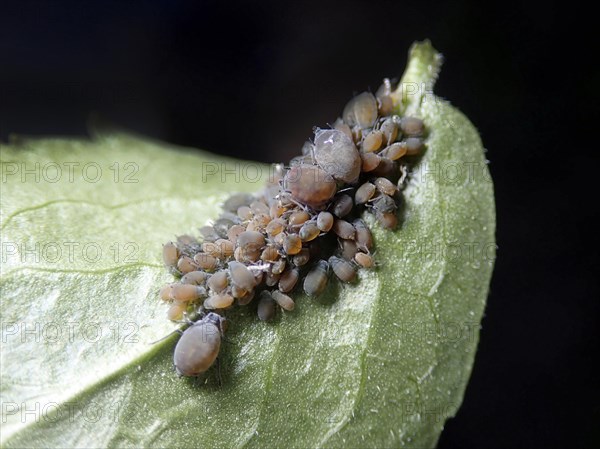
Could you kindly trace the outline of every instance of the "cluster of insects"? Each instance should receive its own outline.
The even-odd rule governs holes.
[[[190,326],[183,333],[175,349],[174,362],[177,373],[184,376],[196,376],[211,368],[218,354],[225,326],[224,311],[235,306],[245,306],[255,301],[259,319],[267,321],[273,318],[278,308],[288,311],[294,310],[295,303],[290,294],[301,287],[308,296],[317,296],[325,290],[331,273],[342,282],[354,282],[358,269],[375,267],[371,230],[360,217],[365,210],[374,214],[379,224],[388,230],[397,227],[397,210],[401,203],[401,191],[405,182],[409,157],[420,154],[423,148],[424,126],[422,120],[412,117],[402,117],[394,113],[391,82],[387,78],[375,94],[364,92],[351,99],[331,128],[314,130],[314,138],[303,145],[301,155],[292,159],[288,165],[276,165],[274,177],[259,195],[235,194],[224,202],[222,215],[210,225],[200,228],[201,239],[185,235],[163,246],[163,262],[180,281],[162,287],[160,297],[169,304],[168,318],[176,322],[184,318]],[[186,317],[188,310],[195,312],[195,322]]]

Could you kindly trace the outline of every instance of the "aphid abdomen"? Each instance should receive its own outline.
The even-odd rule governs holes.
[[[342,181],[348,183],[354,183],[358,178],[360,173],[361,163],[360,155],[353,142],[347,135],[340,131],[332,129],[326,130],[317,130],[315,137],[315,158],[318,165],[336,180]]]
[[[284,180],[284,185],[290,192],[294,199],[315,209],[322,208],[335,194],[337,190],[337,186],[334,178],[321,168],[316,166],[305,164],[292,167],[287,173]]]
[[[194,324],[184,332],[176,346],[174,354],[174,364],[178,375],[183,376],[196,376],[208,370],[214,363],[220,351],[221,339],[221,332],[217,325],[209,321],[204,320]]]

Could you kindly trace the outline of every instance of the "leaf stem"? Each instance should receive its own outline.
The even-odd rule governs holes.
[[[392,92],[392,96],[394,103],[402,114],[407,115],[413,115],[419,107],[424,97],[428,95],[433,95],[433,88],[439,74],[443,60],[443,56],[434,48],[429,40],[413,43],[409,51],[407,67],[396,90]]]

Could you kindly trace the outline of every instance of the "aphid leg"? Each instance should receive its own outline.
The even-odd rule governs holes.
[[[400,167],[401,176],[397,183],[398,189],[402,189],[404,187],[404,183],[408,175],[408,170],[406,165],[402,164]]]
[[[222,387],[223,382],[222,381],[221,370],[221,366],[220,357],[217,357],[216,361],[217,375],[217,379],[219,387]]]
[[[289,198],[290,202],[291,202],[303,210],[307,212],[309,212],[309,207],[308,209],[307,205],[301,203],[295,200],[295,199],[291,197]]]

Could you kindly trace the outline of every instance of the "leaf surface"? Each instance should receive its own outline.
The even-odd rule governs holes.
[[[383,231],[373,223],[379,267],[373,271],[361,270],[358,284],[341,286],[333,282],[318,301],[296,293],[297,307],[268,324],[258,320],[252,307],[233,311],[221,355],[222,386],[218,386],[215,372],[202,379],[178,379],[171,363],[176,335],[151,345],[175,327],[165,319],[166,306],[157,298],[158,289],[172,278],[161,265],[160,245],[177,234],[192,233],[219,214],[220,204],[232,191],[258,192],[269,174],[267,166],[228,159],[123,134],[102,134],[89,141],[62,139],[23,139],[2,147],[1,221],[2,243],[2,310],[2,444],[6,447],[434,447],[447,419],[457,413],[470,375],[495,255],[495,214],[492,185],[479,135],[464,114],[425,90],[395,92],[398,107],[424,119],[428,131],[426,154],[417,162],[404,195],[406,202],[397,232]],[[413,45],[401,85],[433,85],[441,59],[428,42]]]

